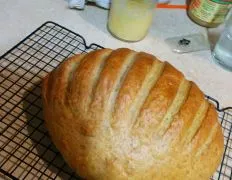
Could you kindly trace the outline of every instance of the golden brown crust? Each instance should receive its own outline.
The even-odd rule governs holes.
[[[44,109],[45,122],[54,143],[70,166],[81,176],[88,179],[115,180],[134,179],[193,179],[208,179],[214,172],[221,160],[223,149],[223,138],[221,126],[218,122],[215,108],[204,99],[204,95],[194,83],[186,80],[182,74],[167,62],[163,63],[153,56],[143,52],[138,53],[129,49],[122,48],[113,51],[109,49],[97,50],[84,55],[76,55],[63,62],[59,67],[48,75],[43,81],[42,93]]]
[[[121,87],[116,101],[112,119],[111,120],[111,124],[115,129],[116,127],[114,126],[119,126],[121,129],[123,125],[128,126],[130,122],[125,122],[124,116],[128,113],[129,109],[134,101],[140,89],[145,78],[147,73],[151,70],[153,63],[155,63],[155,57],[151,55],[149,55],[145,53],[138,53],[136,57],[135,61],[128,73]],[[131,84],[133,84],[133,88],[131,88]]]

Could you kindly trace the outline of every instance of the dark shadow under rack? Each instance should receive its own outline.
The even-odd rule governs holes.
[[[76,53],[85,53],[97,49],[104,48],[94,43],[87,46],[85,39],[80,35],[68,29],[53,22],[46,22],[8,51],[0,57],[0,149],[0,178],[7,179],[80,179],[74,173],[66,164],[59,153],[50,140],[46,129],[43,122],[41,100],[40,96],[41,80],[45,75],[59,65],[62,60]],[[225,150],[223,160],[217,171],[211,179],[226,180],[232,177],[232,109],[231,107],[221,109],[218,101],[209,96],[205,96],[216,105],[218,112],[220,121],[224,130]]]

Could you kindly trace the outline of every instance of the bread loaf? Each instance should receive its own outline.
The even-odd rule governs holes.
[[[85,179],[104,180],[174,180],[207,180],[215,172],[221,160],[223,152],[223,137],[222,130],[217,118],[217,113],[213,105],[208,102],[196,84],[185,79],[182,73],[166,62],[162,62],[152,55],[142,52],[136,52],[129,49],[122,48],[116,50],[106,49],[96,50],[86,54],[76,55],[66,60],[43,80],[42,94],[43,98],[45,121],[47,128],[54,143],[72,169],[79,175]]]

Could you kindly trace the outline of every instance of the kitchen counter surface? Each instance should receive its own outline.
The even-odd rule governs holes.
[[[194,24],[187,16],[185,10],[181,9],[157,9],[155,13],[152,26],[150,32],[142,41],[134,43],[128,43],[120,41],[111,36],[106,27],[108,11],[94,6],[86,6],[85,10],[80,11],[69,9],[65,0],[59,0],[55,1],[51,0],[26,0],[22,1],[18,0],[0,0],[0,55],[4,54],[6,51],[43,23],[46,21],[53,21],[66,27],[86,38],[87,44],[96,43],[106,47],[112,48],[127,47],[140,51],[144,51],[155,55],[162,60],[168,61],[184,73],[188,79],[196,82],[205,93],[217,99],[222,107],[232,106],[232,72],[228,72],[213,63],[210,50],[196,52],[184,54],[175,54],[170,50],[164,40],[169,37],[180,35],[185,35],[199,32],[206,36],[207,36],[207,29]],[[178,0],[174,2],[183,4],[185,0]]]

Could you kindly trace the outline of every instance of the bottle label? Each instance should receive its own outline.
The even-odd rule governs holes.
[[[210,23],[220,23],[224,22],[226,16],[230,8],[230,5],[228,4],[224,4],[218,3],[212,0],[193,0],[189,8],[189,11],[197,18],[205,22]]]

